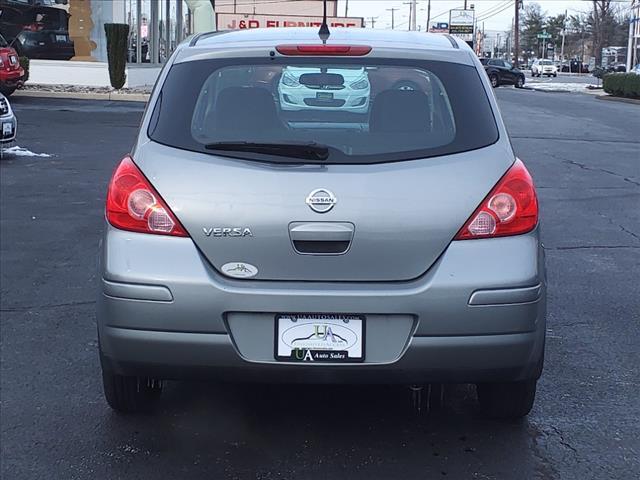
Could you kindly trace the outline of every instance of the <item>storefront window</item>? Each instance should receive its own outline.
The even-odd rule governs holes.
[[[161,63],[167,60],[178,44],[193,32],[193,16],[189,1],[181,0],[1,0],[0,17],[0,34],[13,44],[20,54],[33,59],[97,61],[106,62],[106,38],[104,30],[104,23],[127,23],[130,27],[127,57],[128,63]]]

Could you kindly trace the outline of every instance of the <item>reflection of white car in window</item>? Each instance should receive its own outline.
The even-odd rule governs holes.
[[[316,68],[293,67],[288,66],[283,69],[278,88],[279,99],[282,110],[289,111],[297,111],[310,109],[319,110],[336,110],[357,113],[367,113],[369,108],[369,102],[371,90],[367,72],[364,68],[344,68],[328,69],[325,73]],[[308,82],[303,85],[300,81],[303,74],[319,74],[321,73],[332,74],[342,76],[344,80],[341,85],[313,85]]]

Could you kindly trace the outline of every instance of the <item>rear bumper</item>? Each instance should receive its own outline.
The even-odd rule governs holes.
[[[544,349],[546,303],[544,257],[537,232],[510,238],[453,242],[427,273],[414,281],[390,283],[326,283],[231,280],[220,276],[199,253],[190,239],[162,237],[120,231],[107,226],[100,268],[102,278],[97,314],[101,351],[105,364],[116,372],[165,378],[218,377],[245,380],[320,383],[397,383],[511,381],[539,377]],[[276,362],[273,356],[275,314],[288,312],[359,313],[367,316],[364,364],[295,364]]]
[[[107,327],[101,331],[101,346],[107,350],[102,360],[110,369],[120,374],[139,375],[165,379],[208,378],[236,381],[280,383],[399,383],[403,384],[439,382],[444,383],[468,383],[521,380],[539,377],[544,338],[541,332],[499,335],[448,337],[414,337],[401,358],[390,364],[374,364],[368,363],[334,366],[325,364],[306,365],[282,363],[250,362],[240,356],[229,335],[217,334],[142,331]]]
[[[0,84],[4,87],[17,87],[23,84],[24,71],[21,67],[20,69],[8,72],[0,72]]]

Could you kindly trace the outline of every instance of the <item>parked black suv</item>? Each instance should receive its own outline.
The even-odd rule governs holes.
[[[483,65],[493,87],[495,88],[501,85],[514,85],[518,88],[522,88],[525,83],[525,76],[523,72],[504,60],[498,59],[481,58],[480,61]]]
[[[19,55],[35,59],[68,60],[75,55],[73,42],[69,37],[68,24],[69,14],[61,8],[46,5],[54,5],[53,0],[46,1],[22,0],[2,0],[0,11],[0,32],[11,45],[15,48]]]

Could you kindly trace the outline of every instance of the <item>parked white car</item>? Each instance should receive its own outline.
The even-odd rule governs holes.
[[[280,108],[285,111],[316,110],[337,110],[363,114],[368,112],[371,89],[367,71],[363,68],[343,68],[329,69],[325,72],[321,72],[319,68],[311,68],[287,66],[283,71],[278,86]],[[313,78],[321,78],[320,75],[324,75],[328,78],[340,79],[334,84],[314,84]]]
[[[557,77],[558,73],[558,67],[551,60],[541,59],[536,59],[532,65],[531,68],[532,77],[540,77],[544,75],[551,77],[552,76]]]

